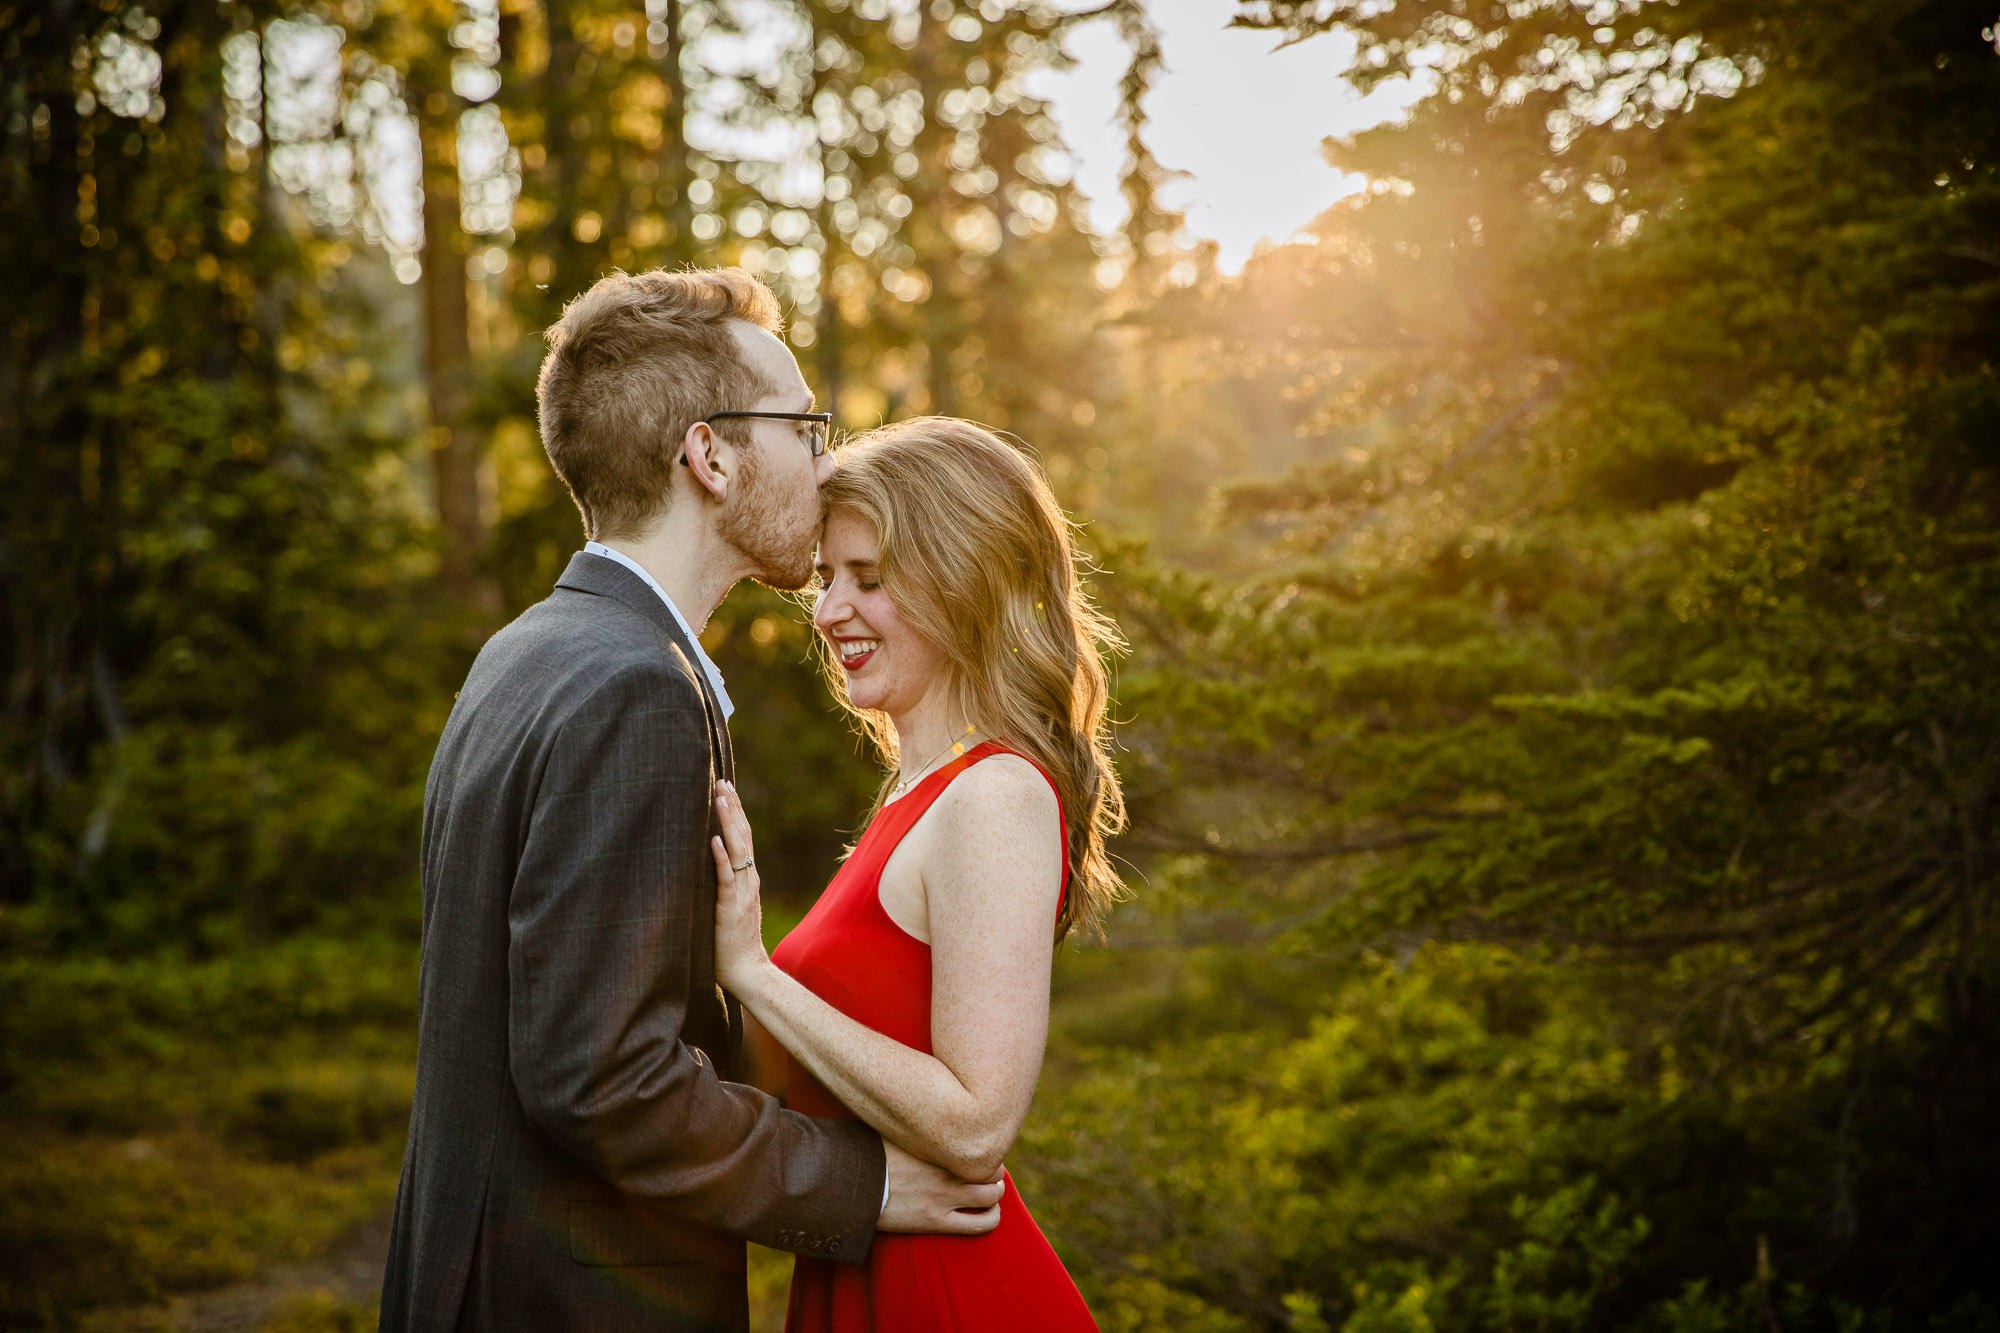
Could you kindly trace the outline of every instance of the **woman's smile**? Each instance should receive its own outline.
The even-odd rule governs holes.
[[[842,666],[851,674],[860,671],[875,655],[882,645],[880,638],[835,638]]]
[[[903,617],[881,580],[879,539],[870,522],[852,513],[837,511],[826,517],[816,569],[821,585],[814,612],[814,625],[840,664],[848,702],[859,709],[902,715],[921,704],[938,674],[937,655]]]

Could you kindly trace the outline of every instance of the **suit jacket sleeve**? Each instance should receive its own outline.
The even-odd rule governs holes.
[[[526,1115],[561,1149],[620,1190],[722,1231],[770,1246],[859,1262],[868,1248],[883,1196],[885,1164],[880,1138],[858,1122],[813,1119],[788,1111],[758,1089],[721,1080],[709,1059],[681,1039],[692,960],[693,895],[715,893],[710,836],[712,789],[707,724],[695,686],[662,662],[621,669],[596,688],[562,724],[543,766],[509,910],[509,1052],[512,1078]]]

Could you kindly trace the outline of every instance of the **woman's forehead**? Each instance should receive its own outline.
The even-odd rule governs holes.
[[[865,518],[843,510],[836,510],[828,515],[822,534],[820,546],[822,563],[839,564],[854,562],[872,563],[876,559],[878,540],[874,528]]]

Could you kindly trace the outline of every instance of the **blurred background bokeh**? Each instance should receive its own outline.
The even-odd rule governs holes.
[[[997,0],[0,0],[0,608],[0,1328],[366,1328],[413,1080],[421,783],[452,694],[483,637],[544,593],[582,535],[536,439],[532,377],[561,304],[611,267],[740,263],[772,283],[809,382],[849,429],[926,411],[974,417],[1026,440],[1085,529],[1097,593],[1133,642],[1115,668],[1131,901],[1060,961],[1047,1071],[1011,1167],[1106,1330],[1850,1330],[1967,1333],[2000,1327],[2000,996],[1993,938],[2000,838],[2000,12],[1990,0],[1120,0],[1085,8]],[[815,680],[799,607],[746,585],[705,633],[735,695],[738,757],[778,932],[813,900],[880,777]],[[1327,137],[1300,216],[1271,215],[1254,254],[1199,219],[1298,192],[1297,139]],[[1236,175],[1182,181],[1161,134],[1213,128]],[[1251,40],[1256,58],[1173,93],[1173,32],[1188,52]],[[781,1319],[784,1260],[758,1253],[758,1326]],[[1058,112],[1103,53],[1096,120]]]

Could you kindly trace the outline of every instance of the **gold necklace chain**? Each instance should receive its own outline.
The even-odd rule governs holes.
[[[934,753],[917,772],[907,779],[902,779],[892,787],[887,800],[892,801],[900,797],[906,789],[926,775],[934,764],[947,753],[958,755],[965,752],[964,738],[974,734],[975,729],[969,722],[962,733],[945,747]]]

